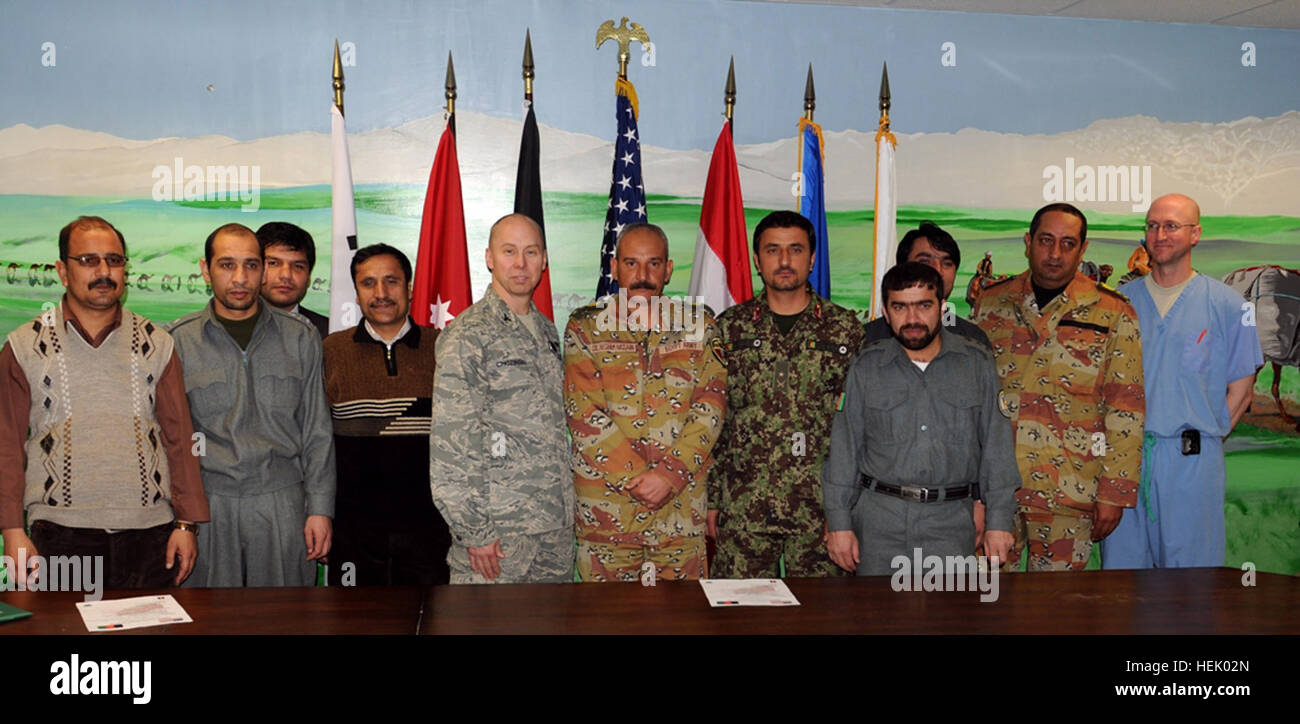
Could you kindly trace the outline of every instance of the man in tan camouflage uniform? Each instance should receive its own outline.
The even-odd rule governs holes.
[[[433,501],[451,529],[453,540],[448,557],[452,583],[572,582],[574,506],[561,392],[563,369],[557,330],[530,301],[547,261],[540,227],[526,216],[512,213],[492,226],[486,257],[493,281],[482,298],[463,312],[438,336],[433,393],[430,476]]]
[[[721,437],[714,452],[718,462],[709,478],[709,528],[718,545],[710,575],[716,578],[767,578],[779,575],[779,559],[784,558],[786,576],[799,577],[838,575],[843,572],[827,555],[819,476],[846,370],[863,342],[864,330],[854,313],[815,294],[807,281],[813,262],[815,232],[809,220],[794,211],[773,211],[754,230],[754,261],[765,283],[760,295],[726,310],[719,318],[728,369],[728,408]]]
[[[664,304],[662,293],[673,272],[666,235],[659,227],[644,223],[627,225],[620,234],[612,272],[620,293],[573,311],[565,331],[564,397],[573,448],[572,461],[577,498],[578,572],[584,581],[636,581],[646,563],[652,563],[659,579],[695,579],[705,574],[705,478],[713,462],[712,451],[724,418],[726,373],[714,318],[704,305]]]
[[[1028,541],[1028,570],[1081,570],[1088,564],[1093,543],[1106,537],[1118,524],[1123,508],[1135,506],[1141,462],[1145,405],[1141,346],[1136,313],[1125,297],[1088,279],[1076,270],[1086,249],[1086,217],[1074,206],[1057,202],[1037,211],[1024,241],[1030,270],[984,289],[970,316],[989,335],[1003,386],[999,406],[1014,426],[1017,458],[1023,486],[1017,493],[1020,515],[1007,570],[1017,568],[1021,550]]]

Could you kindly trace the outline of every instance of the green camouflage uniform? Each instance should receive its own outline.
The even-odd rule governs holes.
[[[999,404],[1014,427],[1017,459],[1023,486],[1016,495],[1020,513],[1009,565],[1017,563],[1027,540],[1029,570],[1080,570],[1090,561],[1093,509],[1097,501],[1120,507],[1135,507],[1142,456],[1145,403],[1141,342],[1136,312],[1124,296],[1077,273],[1066,289],[1039,311],[1028,271],[1022,274],[990,286],[978,298],[970,316],[987,334],[993,348],[1003,388]]]
[[[490,286],[481,299],[463,312],[438,335],[433,395],[430,476],[433,500],[452,531],[453,543],[448,557],[452,583],[488,583],[471,569],[466,547],[484,547],[499,539],[505,558],[500,561],[501,573],[494,583],[572,581],[574,497],[562,395],[563,364],[558,334],[550,320],[540,319],[545,340],[539,340]],[[529,313],[540,315],[534,305]]]
[[[852,312],[815,295],[810,288],[811,301],[787,335],[780,332],[768,306],[765,293],[725,311],[719,319],[728,370],[728,408],[721,437],[715,451],[718,462],[709,478],[709,508],[719,510],[717,552],[711,575],[720,578],[777,577],[779,559],[783,553],[788,577],[836,576],[844,572],[830,560],[823,542],[824,528],[820,475],[845,374],[864,339],[864,327]]]

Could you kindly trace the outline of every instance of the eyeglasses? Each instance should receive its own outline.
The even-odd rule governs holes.
[[[1174,222],[1166,222],[1162,223],[1153,221],[1147,223],[1145,227],[1148,234],[1155,234],[1158,230],[1162,229],[1168,234],[1173,234],[1186,227],[1194,227],[1198,224],[1181,224]]]
[[[69,258],[77,261],[81,266],[92,269],[100,267],[101,261],[106,262],[110,268],[120,268],[124,266],[128,260],[126,256],[115,254],[110,254],[103,256],[96,254],[85,254],[77,256],[70,256]]]

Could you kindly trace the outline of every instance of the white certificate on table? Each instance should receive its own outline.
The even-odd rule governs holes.
[[[132,629],[171,624],[192,622],[191,618],[170,593],[164,595],[142,596],[122,599],[81,602],[75,604],[89,632]]]
[[[700,583],[711,607],[750,606],[796,606],[801,605],[781,579],[701,579]]]

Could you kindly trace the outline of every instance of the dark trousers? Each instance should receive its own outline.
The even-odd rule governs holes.
[[[32,523],[30,536],[39,554],[47,559],[52,556],[103,556],[104,589],[136,589],[173,587],[178,568],[169,570],[165,568],[166,549],[174,524],[168,523],[146,529],[118,531],[111,533],[101,529],[77,528],[63,526],[41,520]]]
[[[389,526],[339,519],[334,520],[333,543],[329,555],[328,584],[332,586],[353,585],[360,586],[417,585],[440,585],[449,583],[450,573],[447,556],[451,543],[450,533],[440,516],[429,527],[420,529],[394,529]]]

